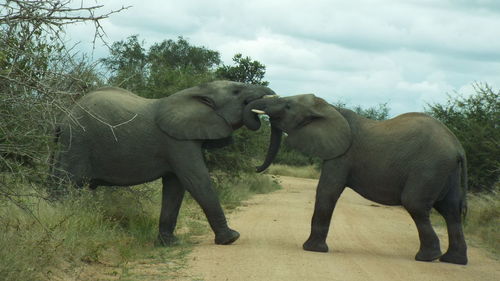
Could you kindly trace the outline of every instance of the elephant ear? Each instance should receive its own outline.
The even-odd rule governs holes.
[[[156,123],[160,129],[170,136],[182,140],[192,140],[197,139],[202,140],[227,138],[233,131],[232,127],[227,123],[225,119],[218,114],[217,110],[217,106],[209,94],[197,91],[196,89],[188,89],[158,100],[156,111]]]
[[[316,156],[322,159],[330,159],[338,157],[345,153],[349,149],[352,140],[351,129],[347,120],[332,106],[322,99],[315,97],[315,102],[313,107],[308,115],[302,119],[301,124],[297,129],[290,131],[287,140],[289,145],[308,155]]]

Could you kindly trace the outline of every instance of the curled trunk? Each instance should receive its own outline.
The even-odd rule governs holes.
[[[256,172],[261,172],[268,168],[275,158],[279,150],[281,142],[282,135],[282,131],[279,129],[273,126],[271,126],[271,131],[270,142],[266,156],[264,163],[260,166],[256,168]]]
[[[255,102],[252,102],[245,107],[243,111],[243,118],[242,116],[243,123],[247,128],[254,131],[259,129],[261,125],[260,119],[259,118],[257,114],[251,111],[253,109]]]
[[[254,101],[248,104],[245,108],[243,114],[243,122],[245,126],[251,130],[256,130],[260,128],[261,124],[258,115],[251,110],[262,110],[264,113],[269,106],[276,103],[278,99],[275,99],[262,99]],[[275,126],[271,125],[271,132],[270,141],[266,157],[262,165],[256,168],[256,172],[261,172],[268,168],[275,158],[279,150],[281,142],[282,135],[282,131]]]

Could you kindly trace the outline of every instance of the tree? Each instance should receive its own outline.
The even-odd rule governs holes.
[[[152,45],[148,53],[149,70],[148,89],[148,97],[163,97],[184,89],[206,82],[214,80],[213,70],[220,64],[220,54],[216,51],[210,50],[202,46],[192,46],[187,40],[182,37],[178,37],[176,41],[170,39]]]
[[[477,83],[473,85],[475,93],[467,97],[460,95],[456,97],[448,96],[448,101],[444,104],[429,104],[427,109],[428,113],[443,122],[457,137],[461,142],[467,154],[469,182],[469,188],[474,191],[493,190],[498,183],[500,172],[500,92],[494,92],[488,84],[481,84]]]
[[[389,115],[389,110],[390,110],[386,103],[381,103],[376,106],[371,107],[364,109],[360,106],[355,106],[353,109],[356,113],[367,118],[374,120],[387,120]]]
[[[225,79],[233,81],[243,82],[244,83],[257,84],[266,86],[270,83],[267,81],[263,81],[266,69],[265,65],[264,65],[257,61],[253,60],[249,57],[244,57],[239,53],[233,56],[233,61],[236,65],[232,66],[224,65],[218,68],[216,72],[216,76],[221,79]]]
[[[99,13],[100,5],[75,7],[67,0],[11,0],[0,2],[0,155],[0,194],[23,207],[22,198],[28,194],[38,194],[27,191],[21,196],[13,183],[27,181],[32,183],[41,180],[48,170],[46,161],[52,141],[53,128],[58,115],[75,96],[94,87],[99,83],[92,64],[84,57],[77,59],[71,47],[66,46],[62,36],[65,26],[82,22],[89,22],[95,25],[94,41],[103,35],[100,21],[125,8],[107,13]]]
[[[110,71],[111,75],[108,81],[109,84],[125,88],[134,92],[140,92],[145,90],[147,81],[147,75],[146,71],[148,62],[144,47],[144,42],[139,42],[138,35],[133,35],[124,40],[115,42],[111,45],[110,52],[110,56],[100,60]]]
[[[182,37],[178,37],[177,41],[170,39],[154,44],[146,51],[144,47],[144,42],[140,42],[137,35],[133,35],[124,40],[112,43],[109,57],[101,60],[111,73],[108,80],[109,84],[125,88],[139,95],[152,98],[159,98],[167,96],[183,89],[214,80],[214,68],[220,64],[220,57],[219,53],[201,46],[194,46]]]

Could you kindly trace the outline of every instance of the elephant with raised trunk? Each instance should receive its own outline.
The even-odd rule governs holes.
[[[340,195],[347,186],[369,200],[386,205],[402,205],[409,213],[417,226],[420,242],[420,248],[414,259],[421,261],[431,261],[439,258],[441,261],[459,264],[467,264],[466,245],[461,221],[466,209],[467,174],[465,153],[460,143],[451,131],[439,121],[423,113],[407,113],[385,121],[376,121],[364,118],[347,109],[338,108],[311,94],[254,101],[245,108],[244,119],[250,128],[258,128],[259,124],[256,114],[267,114],[270,118],[272,129],[271,141],[266,159],[258,171],[266,169],[273,160],[278,151],[282,132],[286,132],[288,144],[302,152],[323,159],[322,170],[317,188],[315,205],[310,236],[303,245],[304,250],[323,252],[328,252],[326,240],[334,208]],[[439,240],[430,223],[429,215],[432,208],[436,209],[446,220],[450,246],[445,254],[441,254]]]
[[[186,89],[161,99],[145,99],[121,88],[103,88],[86,95],[77,102],[58,126],[57,137],[60,148],[54,156],[53,178],[67,180],[78,186],[88,184],[92,188],[99,186],[126,186],[139,184],[162,178],[163,185],[161,210],[159,224],[159,241],[163,244],[170,244],[176,241],[174,233],[179,210],[186,190],[191,194],[203,210],[215,235],[215,244],[230,244],[239,238],[239,233],[229,228],[218,198],[211,185],[210,176],[203,157],[202,147],[221,147],[231,142],[231,133],[245,124],[242,119],[244,107],[251,102],[275,94],[272,90],[266,87],[227,81],[216,81]]]

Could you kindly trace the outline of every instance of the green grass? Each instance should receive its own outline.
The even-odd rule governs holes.
[[[478,245],[487,249],[495,255],[495,257],[500,258],[500,188],[497,186],[496,190],[490,193],[471,194],[468,198],[468,211],[465,223],[465,233],[473,238],[473,239]]]
[[[160,207],[161,181],[152,183],[128,188],[99,187],[95,192],[85,189],[71,192],[64,200],[56,203],[49,203],[45,200],[29,197],[23,198],[23,205],[29,206],[34,215],[22,210],[10,201],[0,197],[0,275],[2,280],[47,280],[57,278],[66,279],[85,268],[104,266],[111,269],[109,278],[120,275],[123,280],[137,280],[134,268],[140,266],[132,261],[139,259],[146,259],[150,262],[175,262],[172,271],[181,266],[185,255],[196,241],[196,237],[210,231],[202,210],[188,194],[182,206],[176,231],[180,239],[179,245],[172,247],[156,247],[155,243],[158,229],[158,219]],[[219,177],[215,186],[225,210],[233,209],[242,201],[257,193],[270,192],[280,187],[271,177],[264,175],[243,175],[235,178]],[[19,185],[18,190],[26,189],[24,185]]]
[[[272,164],[268,169],[266,173],[269,174],[287,176],[297,177],[304,178],[318,179],[320,175],[320,170],[315,165],[301,166],[294,166],[279,164]]]
[[[468,195],[468,209],[466,218],[464,224],[464,232],[467,242],[472,245],[486,249],[490,253],[497,259],[500,259],[500,192],[498,187],[492,192],[474,194],[470,193]],[[446,224],[443,218],[437,211],[433,210],[431,218],[434,225],[441,228],[446,228]]]

